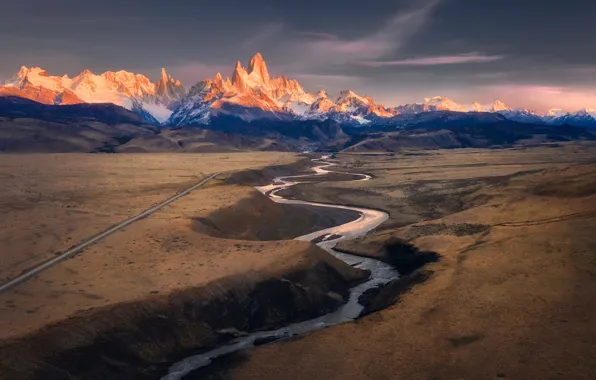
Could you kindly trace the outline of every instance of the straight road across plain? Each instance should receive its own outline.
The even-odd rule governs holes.
[[[137,221],[150,215],[182,197],[187,195],[194,190],[202,186],[210,180],[221,174],[218,172],[208,176],[196,184],[185,190],[146,210],[84,241],[51,259],[44,262],[30,269],[18,276],[1,285],[0,286],[0,293],[4,292],[34,277],[43,271],[81,252],[91,245]]]

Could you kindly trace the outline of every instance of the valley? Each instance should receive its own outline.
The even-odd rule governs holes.
[[[449,150],[403,154],[338,154],[334,161],[351,171],[365,172],[374,177],[368,182],[330,182],[295,186],[281,194],[319,202],[357,204],[388,211],[390,220],[368,236],[338,244],[337,250],[400,264],[407,253],[402,244],[411,244],[423,252],[436,252],[440,259],[409,275],[416,285],[391,285],[382,290],[372,304],[372,310],[381,310],[360,319],[298,339],[292,339],[229,356],[210,369],[198,371],[187,379],[321,378],[357,379],[552,378],[590,379],[596,375],[592,345],[596,336],[591,316],[596,312],[590,300],[595,288],[594,238],[592,232],[596,225],[596,174],[594,145],[566,144],[557,148],[548,147],[496,150]]]
[[[372,2],[270,1],[25,0],[0,2],[0,208],[0,380],[595,380],[596,372],[596,47],[590,38],[596,34],[595,0],[521,1],[383,0]]]
[[[74,77],[49,75],[44,69],[22,67],[13,79],[0,87],[0,153],[199,153],[245,151],[309,151],[332,152],[345,150],[355,152],[385,151],[394,152],[409,149],[501,148],[518,145],[531,146],[538,144],[596,140],[596,111],[587,108],[576,112],[564,112],[558,109],[543,113],[513,108],[498,100],[491,105],[461,104],[442,96],[424,98],[424,102],[387,107],[377,103],[370,96],[361,96],[351,90],[342,90],[334,99],[323,89],[314,94],[305,90],[299,82],[284,75],[273,78],[262,55],[258,53],[249,60],[247,68],[237,61],[230,77],[224,78],[221,73],[198,82],[187,91],[182,84],[163,69],[159,81],[153,82],[143,75],[122,71],[95,74],[87,70]]]
[[[0,378],[58,378],[66,371],[81,378],[126,378],[140,376],[151,378],[167,369],[168,362],[186,353],[226,341],[246,330],[273,328],[322,315],[334,310],[347,300],[350,287],[366,280],[367,272],[350,266],[307,242],[288,239],[356,219],[358,215],[347,210],[332,213],[311,207],[296,208],[274,203],[250,186],[240,185],[239,181],[269,181],[271,173],[307,170],[311,163],[283,153],[238,154],[224,155],[156,155],[152,156],[62,155],[13,155],[11,200],[29,193],[34,170],[47,176],[46,187],[33,190],[52,201],[22,197],[24,206],[10,212],[12,224],[3,226],[3,239],[11,244],[10,256],[3,252],[5,275],[18,274],[17,266],[41,261],[45,252],[35,248],[61,247],[73,240],[65,237],[89,236],[91,229],[100,230],[157,200],[187,187],[197,180],[187,177],[189,171],[200,177],[216,170],[222,173],[193,192],[150,215],[103,239],[79,254],[0,294],[0,316],[4,326],[0,339]],[[95,352],[102,352],[106,344],[121,347],[97,362]],[[27,233],[55,236],[55,241],[42,242]],[[135,333],[140,325],[149,325],[152,332]],[[135,166],[135,156],[144,164]],[[44,170],[43,162],[55,171]]]
[[[590,342],[576,335],[593,336],[589,321],[593,265],[590,254],[596,212],[594,198],[594,143],[585,142],[504,149],[460,149],[390,153],[338,153],[327,159],[336,166],[310,172],[311,160],[285,153],[236,153],[209,155],[6,155],[28,159],[32,168],[43,168],[40,158],[59,171],[45,173],[67,187],[86,185],[76,191],[87,199],[50,187],[38,190],[90,212],[100,206],[114,217],[123,217],[122,209],[140,207],[188,185],[191,167],[198,176],[217,171],[225,172],[181,199],[93,245],[79,255],[0,295],[0,316],[5,323],[0,342],[0,372],[6,379],[59,378],[64,370],[73,378],[157,378],[169,372],[177,379],[183,367],[184,379],[300,378],[324,374],[332,378],[447,377],[454,373],[485,377],[502,373],[516,377],[516,370],[543,376],[549,368],[542,363],[569,363],[569,357],[587,352]],[[39,206],[35,214],[70,222],[46,224],[46,235],[90,234],[80,226],[99,229],[112,223],[104,215],[60,213]],[[350,297],[351,289],[361,289],[362,318],[308,334],[310,321],[333,321]],[[387,286],[365,291],[367,260],[398,268],[401,278],[378,282]],[[389,217],[365,236],[349,234],[351,222],[359,218],[354,205]],[[258,346],[223,356],[204,368],[184,363],[208,363],[211,350],[224,352],[235,343]],[[31,172],[13,176],[13,192],[30,188]],[[592,362],[586,358],[565,373],[590,374]],[[528,342],[541,361],[515,350],[517,341]],[[292,204],[299,200],[346,206],[346,210]],[[254,189],[275,180],[291,181],[293,175],[303,182],[289,187],[275,185]],[[495,352],[510,352],[482,368],[469,364],[495,356]],[[333,255],[307,241],[288,240],[302,235],[328,250],[339,240]],[[28,231],[22,223],[3,239],[17,243],[15,231]],[[116,171],[126,184],[105,180]],[[35,240],[22,235],[21,248]],[[92,166],[103,170],[84,178]],[[296,355],[309,365],[296,367]],[[418,352],[432,352],[432,361]],[[364,173],[358,176],[325,172]],[[554,348],[562,345],[569,347],[564,353]],[[149,167],[159,171],[148,177]],[[260,192],[273,196],[277,204]],[[344,345],[335,344],[341,335]]]

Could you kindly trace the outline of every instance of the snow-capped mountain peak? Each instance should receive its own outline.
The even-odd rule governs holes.
[[[180,81],[176,80],[162,67],[158,82],[153,82],[143,75],[124,71],[108,71],[98,75],[86,69],[73,78],[66,75],[53,77],[40,67],[21,67],[14,78],[0,88],[0,95],[20,96],[48,104],[101,103],[113,103],[138,112],[150,121],[179,126],[210,123],[214,117],[231,116],[247,121],[258,119],[285,120],[301,119],[335,120],[341,123],[362,124],[388,121],[397,125],[421,113],[443,112],[438,115],[449,115],[455,112],[499,113],[498,118],[525,123],[563,125],[596,125],[596,110],[588,108],[571,113],[560,109],[552,109],[544,114],[525,109],[512,108],[500,100],[488,105],[477,102],[461,104],[445,96],[425,97],[423,102],[388,108],[376,103],[368,96],[361,96],[351,90],[341,91],[337,97],[329,97],[323,88],[315,94],[306,91],[297,80],[285,76],[271,77],[265,59],[257,52],[248,62],[246,67],[238,60],[230,77],[225,78],[219,73],[198,83],[187,92]],[[467,117],[485,118],[491,115],[467,115]]]
[[[170,77],[165,68],[162,67],[161,72],[161,77],[160,82],[164,82],[168,81]]]
[[[548,123],[550,124],[561,125],[584,126],[596,126],[596,110],[589,108],[584,108],[576,112],[560,114],[560,116],[554,116],[557,114],[553,112],[553,116],[549,118]]]
[[[553,108],[548,111],[546,115],[550,117],[560,117],[564,116],[568,114],[569,113],[559,108]]]
[[[217,86],[222,87],[224,82],[222,75],[218,72],[215,77],[214,80],[214,82]]]
[[[180,82],[174,79],[163,68],[160,81],[154,83],[145,76],[122,70],[114,72],[108,71],[98,75],[87,69],[83,71],[71,79],[67,75],[59,76],[50,76],[46,71],[39,67],[28,68],[24,66],[19,69],[14,80],[0,87],[0,94],[16,95],[47,104],[104,103],[111,103],[122,106],[131,110],[136,110],[151,120],[151,116],[159,121],[165,121],[172,112],[167,107],[187,94]]]
[[[267,65],[261,54],[257,53],[249,62],[248,69],[245,69],[239,61],[237,62],[233,72],[231,82],[236,88],[237,91],[246,92],[250,92],[259,89],[269,94],[276,88],[280,86],[271,83],[271,79],[268,70]],[[216,76],[215,81],[216,82],[220,81]]]
[[[335,102],[340,106],[345,106],[349,107],[370,105],[370,98],[362,97],[357,94],[351,90],[344,90],[340,92],[339,96]]]
[[[175,79],[167,73],[166,69],[162,68],[161,76],[160,80],[156,83],[155,88],[155,95],[159,98],[160,102],[166,105],[173,102],[178,101],[186,95],[186,91],[184,87],[180,81]]]
[[[150,81],[147,77],[121,70],[116,72],[108,71],[98,75],[94,74],[89,70],[85,70],[74,78],[68,87],[84,101],[90,103],[112,103],[124,106],[126,108],[132,109],[133,103],[133,98],[142,100],[155,94],[155,84]]]
[[[260,53],[256,53],[256,55],[250,60],[248,68],[248,74],[250,78],[253,82],[262,84],[264,86],[268,86],[270,79],[266,63]]]
[[[22,78],[26,77],[26,76],[29,71],[29,69],[25,66],[21,66],[21,67],[17,73],[16,76],[18,78]]]
[[[581,109],[575,113],[578,116],[588,116],[595,117],[596,119],[596,109],[588,108],[583,108]]]
[[[285,119],[283,118],[319,119],[323,120],[328,118],[354,120],[361,122],[368,122],[364,117],[369,114],[380,115],[384,117],[393,116],[384,107],[375,105],[371,97],[363,97],[350,90],[342,91],[335,102],[327,98],[327,94],[323,89],[316,95],[305,91],[298,81],[284,76],[270,78],[266,62],[260,53],[258,53],[250,59],[247,70],[238,61],[233,71],[230,86],[223,82],[220,74],[205,81],[201,91],[193,88],[190,95],[184,101],[181,107],[173,114],[168,123],[176,125],[208,123],[214,117],[225,115],[232,115],[247,121],[259,118]]]
[[[300,84],[295,80],[291,80],[284,76],[276,78],[271,78],[268,71],[267,65],[261,54],[257,53],[248,63],[248,69],[244,68],[239,60],[236,64],[231,78],[224,81],[222,76],[218,73],[214,79],[208,79],[191,89],[192,96],[185,98],[180,108],[176,110],[168,122],[175,125],[190,124],[204,124],[210,122],[212,117],[225,115],[238,117],[246,121],[262,118],[282,119],[295,117],[304,113],[316,99],[312,94],[306,93]],[[200,92],[197,86],[201,87]]]
[[[428,97],[424,99],[424,104],[434,107],[438,110],[443,110],[463,112],[467,112],[468,110],[467,108],[446,97],[442,96],[437,96],[433,97]]]
[[[16,76],[15,80],[12,81],[7,85],[22,88],[27,85],[33,85],[31,86],[42,87],[54,91],[60,90],[63,82],[67,83],[71,80],[67,76],[61,77],[50,77],[46,71],[39,67],[35,67],[29,68],[22,66]]]
[[[497,100],[494,103],[493,107],[492,105],[492,112],[509,111],[511,110],[511,107],[510,107],[506,104],[503,102],[499,100]]]
[[[232,75],[232,84],[240,91],[244,91],[246,85],[248,73],[246,71],[242,66],[239,60],[236,64],[234,71]]]

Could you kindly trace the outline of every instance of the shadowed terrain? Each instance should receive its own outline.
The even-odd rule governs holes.
[[[1,170],[12,176],[12,186],[4,190],[7,197],[22,198],[21,207],[15,207],[6,200],[3,204],[10,216],[3,229],[10,251],[3,252],[3,273],[7,278],[53,254],[47,248],[60,249],[78,237],[86,237],[141,209],[197,182],[188,178],[189,173],[196,173],[197,179],[215,171],[223,172],[201,187],[154,213],[105,238],[77,255],[0,294],[0,318],[4,322],[0,340],[0,377],[10,379],[34,379],[64,378],[103,379],[154,378],[173,362],[193,353],[220,345],[248,331],[272,329],[329,313],[347,301],[350,288],[368,277],[368,272],[354,268],[308,242],[288,240],[300,235],[355,219],[358,215],[351,212],[324,213],[314,208],[300,208],[275,203],[250,186],[242,185],[243,178],[269,182],[271,172],[282,171],[289,174],[304,167],[299,157],[275,152],[225,155],[160,155],[142,156],[68,155],[11,155]],[[41,241],[29,237],[43,229],[53,236],[53,240]],[[30,186],[41,176],[47,179],[41,187]],[[232,172],[250,168],[244,174]],[[27,197],[33,191],[38,197]]]

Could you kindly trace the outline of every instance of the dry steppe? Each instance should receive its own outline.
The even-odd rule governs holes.
[[[596,379],[596,309],[592,298],[596,291],[596,145],[589,143],[563,143],[504,149],[469,149],[372,153],[342,153],[333,158],[341,170],[368,173],[373,177],[370,181],[347,182],[348,176],[334,176],[339,181],[302,184],[285,191],[286,195],[309,200],[365,206],[389,211],[390,219],[367,237],[341,243],[339,248],[352,253],[392,261],[387,242],[398,240],[440,255],[440,261],[424,266],[426,281],[399,295],[399,302],[361,319],[287,341],[261,346],[224,359],[184,379],[419,379],[423,380],[496,379]],[[197,348],[216,345],[233,332],[269,327],[327,312],[345,299],[348,287],[365,275],[305,242],[284,240],[321,222],[311,210],[277,205],[249,186],[267,179],[258,171],[223,174],[196,191],[9,292],[0,295],[0,375],[10,379],[85,378],[155,378],[153,364],[166,365]],[[100,229],[129,215],[121,211],[130,205],[136,212],[196,182],[204,174],[221,170],[223,157],[198,167],[192,155],[122,155],[94,173],[127,173],[136,183],[111,182],[104,190],[102,181],[79,170],[66,183],[86,182],[85,190],[69,194],[69,186],[42,185],[53,198],[11,211],[25,230],[36,214],[46,217],[46,227],[64,237],[78,226]],[[271,155],[251,165],[261,168],[270,162],[298,165],[296,156]],[[13,171],[15,186],[25,192],[38,182],[31,175],[19,177]],[[248,168],[247,157],[229,154],[227,170]],[[70,201],[86,212],[106,207],[103,217],[67,212]],[[43,173],[51,154],[30,164],[29,173]],[[155,174],[156,182],[146,183],[151,166],[160,168]],[[269,175],[292,174],[292,167],[269,171]],[[66,173],[80,164],[63,161],[61,166]],[[20,241],[32,245],[36,235],[22,235]],[[98,166],[83,162],[86,155],[64,155],[80,158],[82,168]],[[260,310],[245,321],[244,314],[248,309]],[[18,228],[1,238],[19,237]],[[130,157],[148,161],[139,161],[130,168]],[[3,182],[7,193],[14,190]],[[102,226],[92,223],[101,218]]]
[[[341,250],[389,259],[385,244],[388,240],[397,238],[413,244],[423,251],[434,251],[441,255],[440,261],[424,268],[430,275],[429,279],[401,296],[397,304],[352,323],[348,323],[291,341],[261,347],[237,356],[215,372],[197,373],[198,379],[415,379],[426,380],[487,379],[596,379],[596,307],[593,301],[596,293],[596,153],[594,145],[564,144],[520,149],[434,151],[392,155],[338,155],[338,163],[371,173],[375,179],[362,182],[321,183],[310,188],[297,188],[295,194],[312,199],[362,204],[389,210],[393,219],[377,232],[353,242],[341,244]],[[447,199],[453,205],[442,206]]]
[[[127,218],[137,214],[198,182],[210,173],[265,167],[273,163],[292,163],[297,157],[291,154],[275,152],[250,152],[252,153],[208,154],[5,154],[0,155],[0,239],[2,246],[0,257],[0,281],[13,277],[28,268],[53,256]]]
[[[338,154],[340,166],[337,170],[368,173],[374,177],[369,181],[353,181],[327,182],[294,186],[285,192],[286,195],[313,201],[360,205],[387,211],[391,216],[390,220],[382,225],[381,229],[404,226],[422,220],[433,219],[460,211],[477,203],[483,202],[483,195],[464,197],[486,187],[505,183],[513,177],[529,173],[536,173],[547,168],[564,167],[579,163],[594,162],[596,158],[596,143],[568,143],[566,144],[548,144],[535,147],[517,147],[506,149],[464,149],[409,151],[398,153],[365,153],[361,154],[345,153]]]
[[[258,177],[264,167],[274,171],[302,165],[296,155],[284,153],[169,155],[36,155],[2,156],[3,172],[10,176],[13,186],[6,185],[2,206],[7,210],[1,237],[12,250],[2,251],[6,271],[9,275],[70,245],[71,241],[84,239],[196,183],[209,173],[222,172],[201,187],[150,215],[108,236],[77,255],[0,294],[0,379],[54,379],[69,374],[69,378],[89,379],[145,377],[153,378],[166,369],[168,364],[198,349],[219,344],[232,338],[235,331],[271,328],[328,313],[345,301],[349,288],[366,277],[366,272],[353,268],[307,242],[288,239],[338,221],[310,210],[274,203],[251,186],[230,182],[233,175]],[[36,237],[51,233],[53,239],[40,241]],[[338,220],[353,217],[342,212]],[[265,175],[260,181],[270,181]]]

